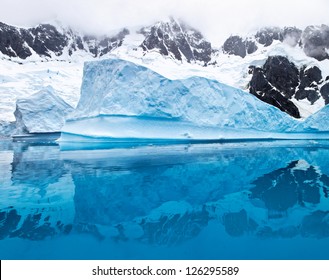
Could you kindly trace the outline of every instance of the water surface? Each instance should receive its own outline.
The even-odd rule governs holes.
[[[150,145],[134,147],[105,146],[91,147],[82,146],[61,148],[55,143],[24,143],[0,142],[0,259],[329,259],[329,141],[284,141],[250,142],[217,144],[171,145]]]

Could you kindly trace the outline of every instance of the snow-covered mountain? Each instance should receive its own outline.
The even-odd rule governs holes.
[[[62,99],[75,108],[79,99],[83,65],[85,61],[113,58],[123,59],[145,66],[171,80],[182,79],[198,76],[217,81],[244,90],[296,118],[305,118],[320,110],[329,102],[329,57],[328,53],[329,43],[329,27],[325,25],[319,26],[309,26],[303,30],[293,27],[280,28],[276,27],[264,28],[248,36],[232,35],[218,48],[213,47],[221,42],[209,42],[200,32],[179,20],[171,18],[165,22],[159,22],[151,26],[129,30],[123,29],[106,36],[93,36],[84,34],[58,24],[44,24],[31,28],[20,28],[0,23],[0,91],[2,98],[0,105],[2,130],[10,130],[10,122],[15,120],[14,114],[17,99],[26,98],[49,85],[53,88]],[[236,100],[242,104],[245,100]]]
[[[274,106],[296,118],[305,117],[328,103],[328,82],[329,34],[329,28],[326,24],[319,26],[309,26],[303,31],[295,27],[290,27],[280,28],[276,27],[270,28],[264,28],[249,37],[231,36],[224,42],[223,49],[224,53],[245,58],[252,55],[260,50],[264,52],[271,50],[275,44],[282,51],[277,51],[268,55],[266,60],[263,64],[251,63],[249,72],[252,76],[248,86],[249,92],[253,94],[260,99]],[[315,58],[311,60],[306,57]]]
[[[185,60],[190,63],[193,62],[202,62],[205,66],[211,60],[212,50],[211,43],[206,40],[200,32],[184,23],[178,21],[172,18],[167,22],[159,22],[152,26],[147,28],[142,28],[140,32],[146,36],[141,45],[141,46],[145,52],[153,50],[159,51],[162,55],[171,57],[179,61]]]
[[[9,57],[17,57],[21,59],[25,59],[34,55],[46,58],[53,58],[60,57],[66,54],[71,56],[76,52],[80,50],[89,53],[93,56],[103,56],[121,44],[124,37],[130,32],[126,29],[123,29],[113,36],[105,36],[99,37],[88,35],[83,35],[68,28],[64,28],[60,26],[56,26],[49,24],[41,24],[35,27],[26,29],[22,28],[19,28],[2,23],[0,23],[0,52]]]

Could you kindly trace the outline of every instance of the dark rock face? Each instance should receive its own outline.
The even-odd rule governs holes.
[[[95,36],[85,36],[83,37],[83,41],[87,43],[89,52],[92,53],[95,57],[100,56],[102,56],[110,52],[111,50],[116,48],[122,45],[123,40],[125,36],[129,34],[129,30],[128,29],[124,29],[121,31],[116,35],[112,37],[104,37],[100,39]]]
[[[105,36],[101,38],[94,36],[84,36],[82,37],[69,29],[65,31],[60,31],[50,24],[41,24],[36,27],[27,29],[19,28],[0,23],[0,51],[4,54],[10,57],[17,57],[24,59],[32,55],[33,51],[41,57],[61,56],[67,47],[69,56],[78,50],[84,50],[94,55],[95,57],[104,55],[113,49],[118,47],[121,45],[124,38],[130,32],[125,28],[116,35],[111,37]],[[87,48],[83,45],[87,45]]]
[[[29,36],[28,32],[22,32],[22,30],[5,24],[4,23],[0,23],[0,51],[4,54],[11,57],[18,57],[24,59],[31,55],[33,55],[32,54],[29,48],[25,43],[26,39],[32,41],[32,36]]]
[[[274,42],[272,41],[277,40],[282,42],[284,41],[288,43],[288,44],[292,46],[296,46],[300,40],[303,31],[295,27],[284,27],[283,29],[278,27],[268,27],[260,30],[255,34],[256,41],[261,44],[265,46],[269,46]]]
[[[306,55],[316,58],[316,59],[322,61],[320,60],[328,59],[329,57],[328,53],[326,51],[329,47],[329,26],[325,25],[320,25],[322,26],[308,26],[304,31],[302,35],[302,39],[303,49]]]
[[[57,56],[60,56],[63,52],[64,47],[67,46],[68,38],[65,34],[60,34],[54,26],[47,24],[43,24],[33,28],[29,29],[29,30],[33,37],[32,41],[27,41],[34,51],[38,54],[42,56],[46,56],[51,57],[51,53],[53,53]]]
[[[249,91],[254,95],[263,101],[277,107],[281,110],[296,118],[300,118],[300,113],[297,107],[291,100],[294,96],[298,100],[306,99],[313,105],[322,95],[325,100],[326,104],[329,100],[329,86],[325,85],[319,90],[321,83],[323,83],[321,70],[315,66],[308,68],[304,67],[299,69],[285,57],[279,56],[274,56],[268,58],[263,67],[250,67],[250,73],[252,73],[252,77],[249,83]]]
[[[282,28],[276,27],[268,27],[260,29],[253,37],[255,39],[248,39],[237,36],[231,36],[224,42],[223,49],[225,53],[236,55],[243,57],[256,51],[258,47],[255,43],[255,41],[260,45],[267,47],[271,45],[275,41],[285,42],[287,44],[293,47],[298,46],[302,48],[306,55],[314,58],[320,61],[325,59],[329,59],[329,55],[327,51],[329,48],[329,26],[325,25],[319,26],[309,26],[303,31],[295,27],[286,27]]]
[[[224,42],[223,49],[224,53],[231,54],[239,56],[243,58],[247,55],[245,54],[250,54],[256,51],[257,47],[254,41],[248,40],[247,39],[243,40],[241,37],[237,36],[231,36]]]
[[[325,101],[326,106],[328,103],[329,105],[329,83],[324,84],[321,88],[320,91],[320,92]]]
[[[293,63],[289,62],[287,58],[280,56],[274,56],[268,58],[263,67],[264,71],[265,71],[268,82],[270,83],[281,92],[282,92],[285,97],[291,98],[294,93],[294,89],[298,86],[298,74],[299,74],[298,70]]]
[[[295,88],[298,86],[298,69],[284,57],[278,56],[276,57],[269,57],[268,59],[262,68],[255,67],[251,69],[253,75],[249,85],[249,91],[261,100],[276,107],[292,116],[296,118],[300,118],[300,114],[298,109],[294,103],[290,99],[294,93]]]
[[[162,55],[171,56],[178,60],[182,61],[184,57],[189,62],[201,61],[206,65],[211,59],[211,53],[212,51],[211,44],[204,39],[201,33],[185,24],[172,19],[168,22],[160,22],[148,29],[144,27],[140,32],[145,35],[145,39],[141,45],[144,51],[157,49]]]
[[[270,46],[273,42],[274,40],[278,40],[283,41],[283,36],[282,31],[280,28],[276,27],[267,27],[269,28],[264,28],[258,31],[255,35],[257,42],[265,46]]]

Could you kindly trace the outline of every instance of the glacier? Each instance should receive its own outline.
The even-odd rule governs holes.
[[[195,76],[185,79],[169,79],[143,66],[122,59],[109,59],[105,60],[85,63],[81,91],[81,96],[76,109],[71,115],[62,130],[60,141],[89,141],[109,139],[165,139],[214,140],[224,138],[280,138],[280,133],[289,131],[293,127],[297,126],[299,122],[278,109],[259,100],[250,94],[241,90],[207,78]]]

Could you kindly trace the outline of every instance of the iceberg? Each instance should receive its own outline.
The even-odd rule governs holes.
[[[85,63],[80,99],[76,109],[71,115],[62,130],[60,141],[87,141],[117,139],[133,139],[165,139],[214,140],[224,138],[278,138],[280,133],[288,131],[299,122],[273,106],[264,103],[252,95],[239,89],[226,85],[215,80],[195,76],[186,79],[174,80],[169,79],[147,68],[128,61],[117,59],[107,59],[109,60],[95,61]]]
[[[305,119],[305,121],[297,125],[295,129],[297,131],[301,131],[311,133],[311,132],[316,133],[320,133],[329,132],[329,126],[328,128],[329,120],[329,106],[327,105],[319,111]]]
[[[66,116],[73,111],[73,108],[57,95],[51,86],[48,86],[29,97],[24,99],[18,99],[16,103],[16,109],[14,113],[16,120],[16,134],[43,133],[59,132],[64,125]]]

